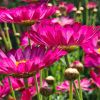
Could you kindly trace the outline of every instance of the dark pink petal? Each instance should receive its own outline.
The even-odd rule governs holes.
[[[22,92],[21,100],[32,100],[32,97],[30,92],[29,89],[27,89]]]

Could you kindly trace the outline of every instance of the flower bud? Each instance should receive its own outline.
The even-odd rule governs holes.
[[[81,10],[77,10],[76,13],[78,15],[80,15],[82,13]]]
[[[20,33],[16,33],[15,36],[20,37]]]
[[[77,10],[76,6],[75,8],[74,6],[73,11],[76,12]]]
[[[95,13],[97,13],[98,9],[96,8],[94,8],[93,11]]]
[[[76,68],[79,72],[83,71],[84,66],[83,65],[80,61],[75,61],[69,66],[72,68]]]
[[[61,16],[62,15],[60,11],[61,10],[56,10],[56,16]]]
[[[40,93],[44,96],[51,96],[49,95],[53,94],[53,89],[47,86],[43,87],[40,88]]]
[[[75,80],[77,77],[78,79],[79,74],[78,70],[74,68],[68,68],[66,69],[64,74],[66,79],[70,81]]]
[[[54,84],[55,78],[52,76],[48,76],[46,79],[46,81],[49,85],[53,85]]]
[[[0,35],[0,40],[1,42],[2,38]]]
[[[48,3],[49,8],[50,7],[53,6],[52,3]]]
[[[82,11],[84,10],[84,7],[80,7],[79,10]]]

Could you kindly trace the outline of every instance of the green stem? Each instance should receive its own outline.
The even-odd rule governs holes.
[[[25,89],[29,88],[28,87],[28,79],[26,78],[24,78]]]
[[[49,100],[52,100],[52,98],[53,97],[49,96]]]
[[[95,26],[96,22],[96,15],[95,13],[93,17],[93,21],[92,25]]]
[[[11,42],[9,33],[7,23],[4,23],[6,35],[7,35],[7,39],[9,44],[9,49],[12,49],[12,43]]]
[[[80,99],[83,100],[82,91],[80,83],[80,74],[78,78],[78,83],[79,89]]]
[[[65,58],[66,64],[69,68],[70,63],[69,60],[69,56],[67,55],[65,55]]]
[[[18,46],[19,48],[19,39],[17,35],[15,34],[17,33],[16,30],[14,23],[12,23],[12,27],[15,38]]]
[[[100,88],[98,88],[97,91],[97,100],[100,100]]]
[[[79,93],[74,82],[73,83],[73,84],[75,91],[77,99],[77,100],[81,100],[80,99]]]
[[[90,24],[89,23],[89,11],[86,7],[86,25]],[[85,0],[87,6],[88,1],[89,0]]]
[[[37,100],[40,100],[40,97],[38,89],[38,84],[36,74],[34,77],[35,83],[37,94]]]
[[[8,44],[8,42],[4,32],[2,29],[1,25],[0,27],[0,31],[5,45],[7,50],[9,49]]]
[[[40,70],[40,89],[42,86],[42,70]],[[40,95],[40,99],[42,100],[42,95]]]
[[[73,100],[73,95],[72,84],[74,82],[70,81],[70,89],[69,96],[69,100]]]
[[[12,94],[12,95],[14,99],[15,100],[17,100],[15,94],[14,90],[13,89],[12,84],[9,76],[8,79],[10,87]]]

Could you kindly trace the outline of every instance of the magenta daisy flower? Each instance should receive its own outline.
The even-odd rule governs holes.
[[[20,48],[14,52],[15,51],[11,52],[9,52],[6,56],[2,51],[1,49],[0,52],[0,73],[3,74],[12,75],[16,77],[30,77],[30,76],[35,74],[37,72],[43,68],[45,68],[51,65],[56,61],[60,59],[60,57],[64,56],[65,54],[66,56],[66,52],[59,49],[51,50],[53,49],[48,50],[44,47],[43,46],[37,47],[33,46],[31,50],[30,47],[27,47],[23,50]]]
[[[92,40],[91,38],[91,42],[89,42],[84,45],[83,46],[84,51],[87,53],[95,53],[100,54],[100,31]]]
[[[47,21],[43,22],[45,21],[41,22],[40,24],[36,24],[31,27],[30,36],[31,39],[36,43],[41,45],[45,45],[49,47],[54,47],[58,46],[62,47],[67,46],[67,47],[69,46],[76,45],[81,46],[86,43],[92,38],[94,37],[96,33],[98,33],[99,30],[100,32],[100,27],[96,27],[90,26],[82,25],[79,23],[75,23],[72,25],[67,25],[64,27],[60,26],[62,25],[52,23],[49,21]]]
[[[36,4],[32,4],[25,6],[21,6],[14,8],[9,9],[4,11],[0,14],[0,22],[17,23],[20,24],[33,24],[35,21],[43,19],[48,17],[52,15],[56,11],[56,7],[55,6],[49,7],[51,6],[47,6],[47,4],[42,3],[44,4],[40,4],[34,5]]]

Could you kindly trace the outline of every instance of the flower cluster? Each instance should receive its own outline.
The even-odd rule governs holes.
[[[44,100],[44,98],[49,98],[49,100],[54,100],[56,96],[62,100],[73,100],[73,99],[77,100],[81,100],[86,99],[85,95],[87,94],[91,99],[90,92],[92,96],[94,90],[98,91],[97,87],[100,88],[100,26],[98,25],[97,14],[98,9],[97,8],[97,3],[93,2],[86,2],[85,6],[81,6],[83,5],[81,1],[77,4],[72,3],[68,3],[64,1],[56,0],[20,0],[16,1],[10,0],[12,1],[11,5],[7,0],[1,0],[4,1],[0,5],[6,5],[6,7],[0,6],[0,100]],[[65,96],[58,96],[58,93]],[[66,95],[65,91],[70,94]],[[73,94],[77,94],[74,97]]]

